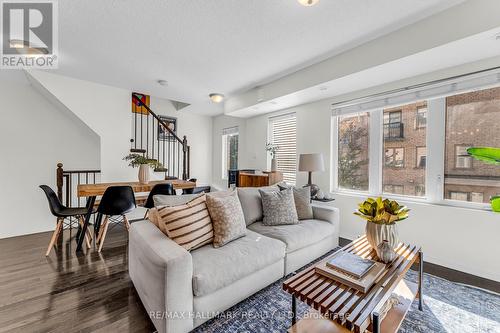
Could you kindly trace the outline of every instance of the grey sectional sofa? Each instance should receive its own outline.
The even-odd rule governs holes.
[[[132,224],[129,234],[129,274],[140,297],[158,332],[179,333],[188,332],[218,314],[286,275],[297,270],[325,253],[338,246],[339,230],[339,212],[336,208],[325,206],[313,206],[313,220],[304,220],[295,225],[268,226],[262,225],[262,206],[257,188],[239,188],[238,193],[247,224],[247,235],[220,248],[215,248],[210,245],[188,252],[167,237],[149,221],[141,221]],[[278,188],[269,187],[265,190],[273,190]]]

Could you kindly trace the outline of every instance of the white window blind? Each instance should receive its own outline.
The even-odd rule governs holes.
[[[296,181],[297,163],[296,134],[296,113],[269,118],[269,126],[270,142],[279,146],[279,149],[276,154],[277,164],[277,169],[283,173],[283,178],[285,182],[295,185]]]

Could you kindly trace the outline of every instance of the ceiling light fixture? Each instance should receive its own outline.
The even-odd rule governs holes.
[[[302,5],[307,7],[316,5],[319,1],[320,0],[298,0],[298,2]]]
[[[224,95],[222,94],[216,93],[212,93],[208,95],[213,102],[218,103],[219,103],[223,101],[224,97]]]
[[[164,86],[168,86],[168,82],[165,80],[161,80],[163,79],[157,81],[159,85]]]

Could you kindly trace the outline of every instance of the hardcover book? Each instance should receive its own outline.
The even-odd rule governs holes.
[[[358,279],[362,278],[375,264],[373,260],[366,259],[354,254],[340,250],[334,257],[327,261],[326,265],[331,268],[339,270]]]
[[[356,278],[352,273],[348,273],[335,267],[336,268],[331,268],[331,261],[337,257],[345,254],[345,252],[341,250],[335,254],[332,258],[321,262],[315,266],[315,271],[319,274],[365,293],[368,291],[382,274],[387,271],[385,263],[376,262],[368,260],[372,264],[360,278]],[[358,272],[363,272],[365,269],[359,269]],[[357,256],[355,256],[362,260],[367,260]],[[353,269],[349,268],[346,270],[350,271]],[[345,259],[339,261],[343,261],[348,259]]]

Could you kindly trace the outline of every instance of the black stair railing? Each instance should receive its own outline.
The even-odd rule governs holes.
[[[147,113],[134,112],[134,129],[133,138],[131,138],[131,147],[130,151],[133,153],[143,154],[149,158],[158,160],[164,167],[155,169],[156,172],[165,172],[165,179],[180,178],[187,180],[190,176],[190,147],[188,144],[186,136],[179,138],[175,132],[169,128],[168,124],[161,118],[147,105],[142,101],[140,95],[133,93],[134,101],[147,110]]]

